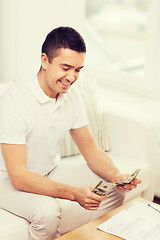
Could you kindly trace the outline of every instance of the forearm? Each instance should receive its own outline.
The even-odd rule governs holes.
[[[93,147],[93,151],[92,149],[92,147],[85,158],[89,166],[92,170],[93,171],[100,176],[105,179],[111,182],[116,182],[119,177],[121,173],[120,172],[114,164],[108,155],[104,151],[97,147]]]
[[[107,154],[98,147],[90,133],[89,128],[86,126],[83,127],[78,129],[72,129],[70,132],[72,137],[83,156],[86,160],[89,166],[95,173],[99,175],[103,178],[112,182],[118,180],[118,175],[119,177],[120,173],[109,157],[108,158]]]
[[[19,175],[16,180],[12,181],[13,185],[18,189],[24,191],[52,197],[60,198],[78,202],[81,206],[88,210],[96,210],[99,208],[100,202],[104,200],[106,196],[99,196],[91,192],[91,189],[88,187],[81,187],[83,188],[78,187],[74,187],[67,185],[55,182],[47,178],[26,170],[26,171]]]
[[[16,176],[13,176],[11,177],[11,181],[15,188],[16,188],[20,190],[32,193],[54,197],[58,198],[62,198],[72,200],[74,201],[75,199],[75,193],[77,190],[76,188],[71,186],[55,182],[47,178],[37,174],[29,171],[25,169],[26,170],[22,170],[20,174],[16,174]]]
[[[2,153],[4,157],[6,167],[11,181],[14,187],[20,190],[24,191],[43,195],[60,198],[63,198],[71,200],[75,200],[75,193],[77,190],[76,188],[66,185],[54,182],[47,178],[33,172],[29,171],[26,168],[27,156],[26,150],[26,146],[21,144],[1,144],[2,152]]]

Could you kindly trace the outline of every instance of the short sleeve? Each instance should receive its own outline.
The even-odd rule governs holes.
[[[26,142],[26,126],[24,116],[24,112],[23,108],[18,101],[18,98],[16,102],[15,99],[13,99],[11,94],[7,92],[7,93],[0,98],[0,143],[17,144],[25,144]]]

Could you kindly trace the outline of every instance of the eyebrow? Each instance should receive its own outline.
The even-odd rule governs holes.
[[[64,66],[72,68],[75,68],[74,66],[64,63],[63,63],[59,65]],[[76,68],[77,69],[81,69],[85,66],[81,66],[81,67]]]

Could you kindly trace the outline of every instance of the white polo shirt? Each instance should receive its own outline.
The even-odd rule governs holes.
[[[66,133],[71,129],[78,128],[87,125],[85,107],[76,87],[71,87],[66,94],[60,94],[57,100],[50,98],[41,90],[36,75],[26,81],[17,84],[11,87],[0,99],[0,143],[15,144],[26,144],[27,154],[27,169],[42,175],[44,175],[56,167],[60,159],[58,152]],[[2,154],[0,149],[0,168],[1,172],[5,172],[6,170]]]

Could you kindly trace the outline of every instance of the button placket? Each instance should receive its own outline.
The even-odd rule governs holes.
[[[50,127],[54,127],[58,125],[57,118],[57,108],[53,110],[52,108],[52,111],[50,113]]]

